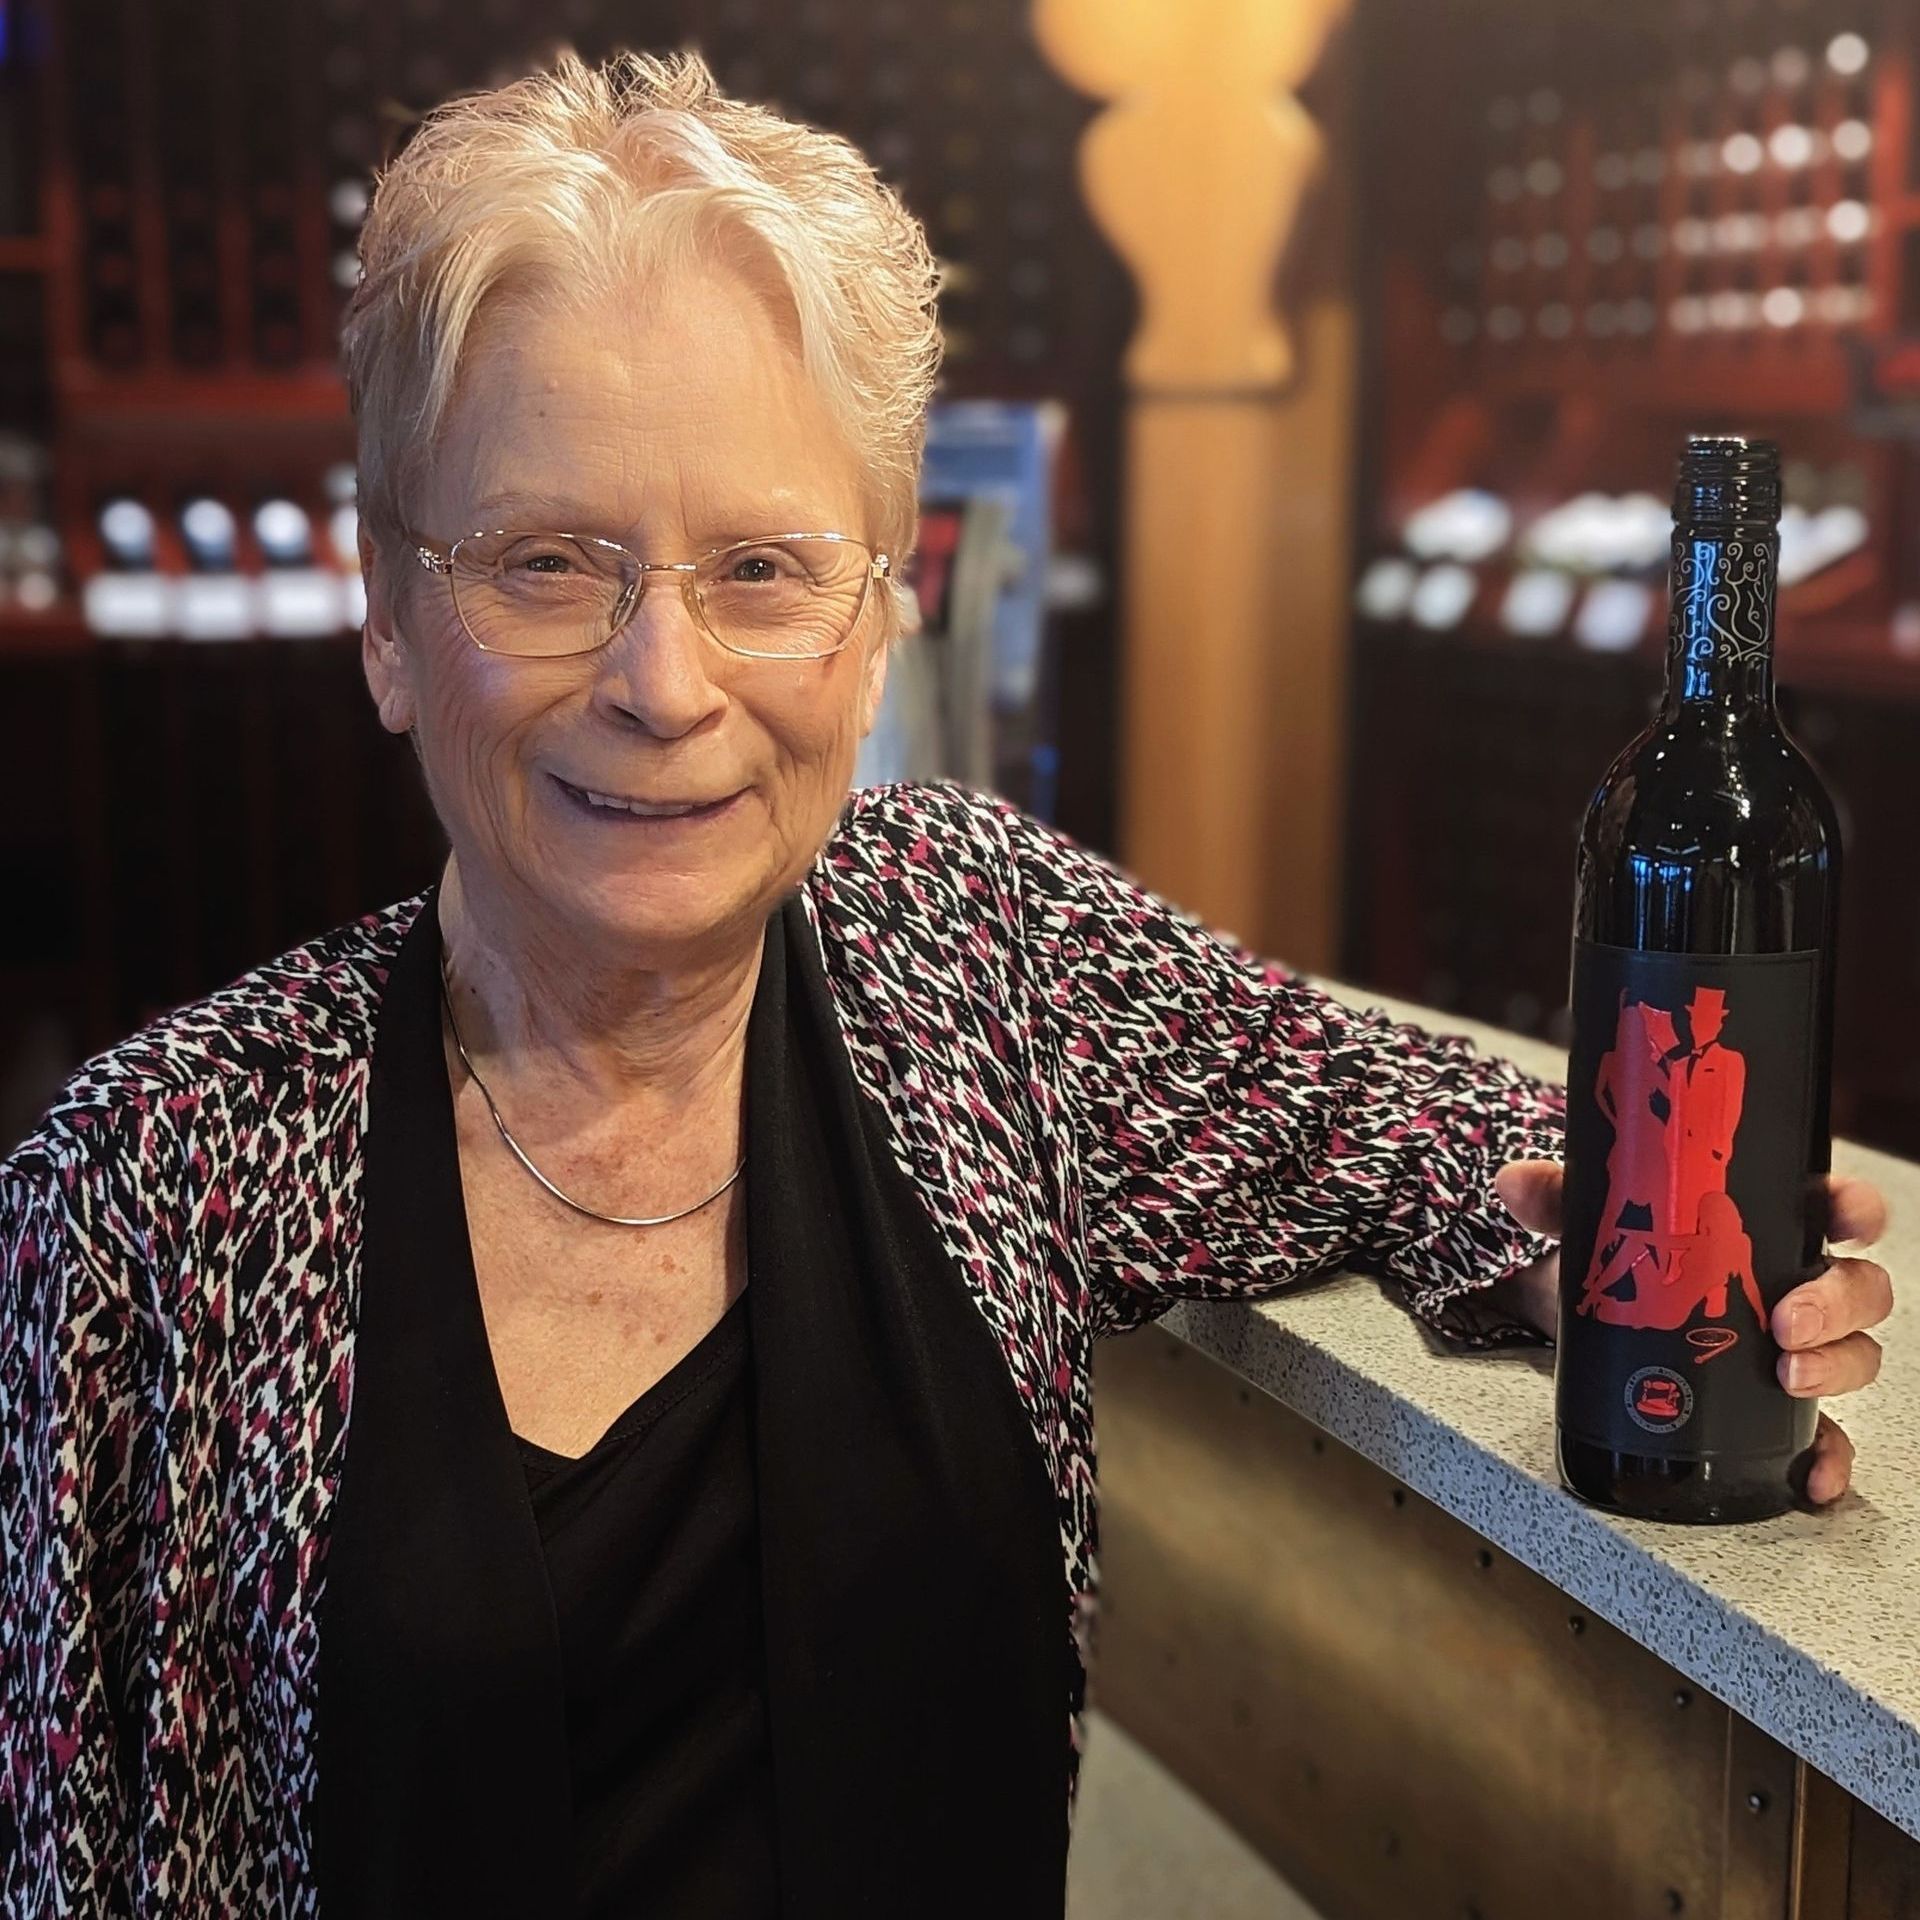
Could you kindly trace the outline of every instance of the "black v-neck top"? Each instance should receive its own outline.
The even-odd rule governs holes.
[[[578,1910],[683,1920],[760,1920],[774,1911],[766,1857],[777,1858],[779,1920],[910,1914],[917,1920],[1059,1920],[1064,1907],[1068,1756],[1059,1703],[1079,1669],[1063,1607],[1058,1510],[1046,1463],[996,1337],[854,1081],[818,944],[797,896],[771,919],[747,1039],[746,1290],[734,1313],[577,1463],[531,1455],[513,1433],[495,1373],[468,1239],[441,1019],[437,919],[424,910],[392,960],[370,1067],[361,1267],[344,1466],[332,1509],[318,1640],[315,1830],[321,1911],[333,1920],[521,1920]]]
[[[752,1444],[747,1296],[744,1291],[706,1336],[624,1411],[585,1455],[570,1459],[515,1435],[542,1545],[559,1629],[572,1800],[576,1912],[585,1920],[623,1920],[654,1913],[696,1920],[770,1920],[778,1911]]]

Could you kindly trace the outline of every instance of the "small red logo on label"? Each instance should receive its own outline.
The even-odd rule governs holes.
[[[1694,1394],[1691,1385],[1679,1374],[1665,1367],[1651,1366],[1637,1370],[1627,1382],[1625,1400],[1630,1417],[1647,1432],[1670,1433],[1685,1424],[1693,1412]]]

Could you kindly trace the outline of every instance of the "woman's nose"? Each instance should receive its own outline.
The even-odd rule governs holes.
[[[661,738],[676,738],[695,730],[724,707],[726,696],[713,678],[714,649],[685,603],[677,574],[644,576],[626,585],[611,617],[616,630],[602,655],[595,696],[611,710]]]

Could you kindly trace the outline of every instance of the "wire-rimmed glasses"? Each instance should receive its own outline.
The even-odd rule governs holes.
[[[645,562],[618,542],[584,534],[500,529],[467,534],[446,545],[413,535],[418,563],[449,580],[456,612],[468,636],[485,652],[518,657],[561,658],[593,652],[610,643],[633,616],[652,573],[679,574],[682,597],[697,626],[725,650],[751,658],[796,660],[826,657],[844,648],[857,628],[873,583],[890,577],[890,558],[853,537],[836,533],[766,535],[709,550],[694,562]]]

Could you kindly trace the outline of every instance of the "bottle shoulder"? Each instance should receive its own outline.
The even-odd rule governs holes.
[[[1809,759],[1774,716],[1704,716],[1684,712],[1660,715],[1615,759],[1596,788],[1583,824],[1582,845],[1589,854],[1630,848],[1677,859],[1718,856],[1740,848],[1764,849],[1775,858],[1788,849],[1803,855],[1829,851],[1838,844],[1838,823],[1831,798]]]

